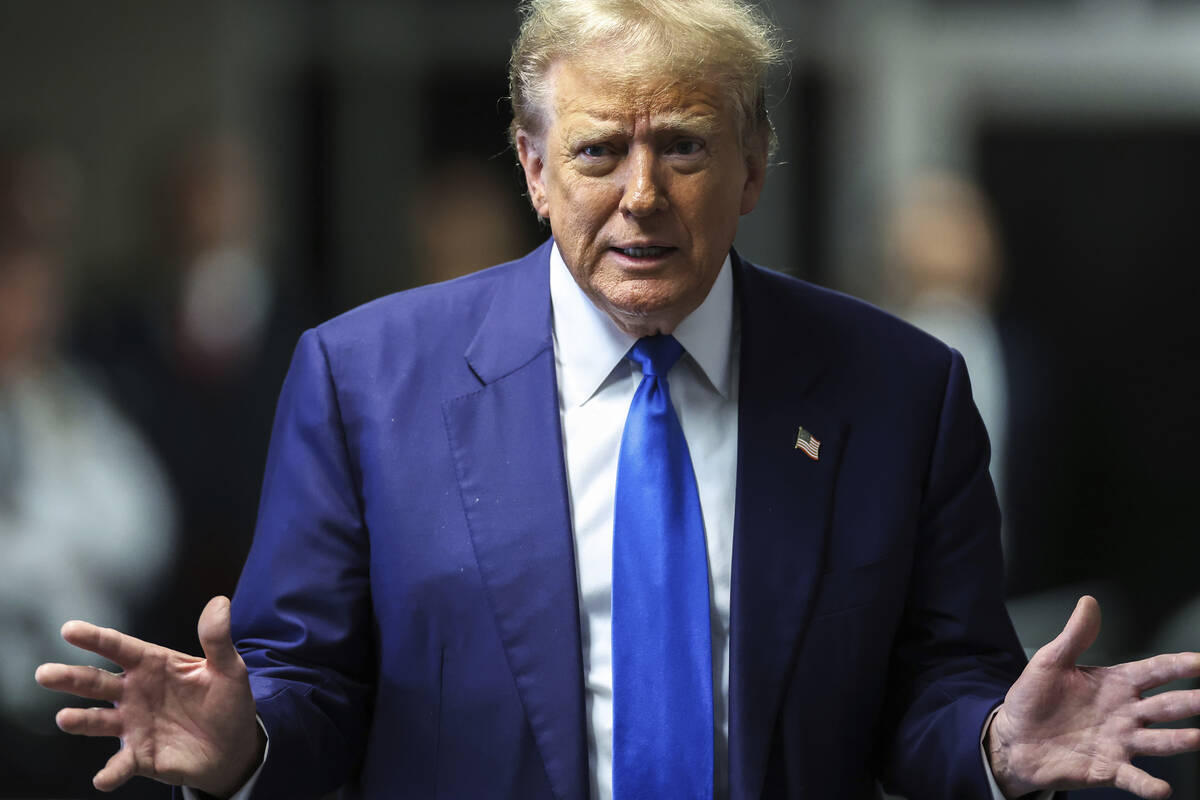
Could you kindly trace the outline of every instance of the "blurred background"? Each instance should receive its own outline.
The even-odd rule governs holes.
[[[90,777],[115,746],[56,734],[51,715],[61,701],[32,682],[37,662],[77,658],[56,641],[60,622],[78,616],[195,652],[195,618],[210,595],[232,592],[251,536],[273,405],[297,335],[307,326],[377,296],[521,255],[545,236],[526,204],[514,154],[507,148],[506,59],[518,22],[512,3],[489,0],[209,0],[8,0],[0,5],[0,478],[0,797],[90,797]],[[1025,646],[1036,648],[1054,635],[1082,591],[1097,595],[1106,614],[1095,664],[1200,646],[1199,542],[1191,499],[1200,481],[1200,339],[1195,186],[1200,185],[1200,5],[1182,0],[778,0],[768,7],[791,39],[792,69],[774,79],[770,104],[782,145],[759,208],[743,221],[737,243],[743,257],[878,302],[963,350],[994,445],[993,474],[1001,493],[1010,606]],[[1194,758],[1146,765],[1176,782],[1176,797],[1200,797]],[[162,797],[162,787],[138,780],[115,797]]]

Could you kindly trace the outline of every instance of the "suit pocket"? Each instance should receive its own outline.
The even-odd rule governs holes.
[[[888,560],[887,558],[856,567],[829,571],[822,575],[817,602],[814,609],[814,619],[849,612],[872,605],[881,595],[882,585],[887,573]]]

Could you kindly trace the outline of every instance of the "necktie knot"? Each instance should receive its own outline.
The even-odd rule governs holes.
[[[682,345],[672,336],[660,334],[639,339],[632,347],[627,355],[630,359],[640,364],[644,375],[664,378],[681,356],[683,351]]]

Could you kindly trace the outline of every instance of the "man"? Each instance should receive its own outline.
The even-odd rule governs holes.
[[[1193,714],[1200,696],[1180,691],[1141,701],[1141,690],[1200,671],[1200,655],[1171,656],[1097,672],[1073,664],[1098,633],[1098,608],[1085,597],[1062,634],[1026,667],[1001,604],[998,522],[985,439],[958,354],[861,303],[755,268],[730,252],[738,217],[754,208],[764,180],[770,134],[763,99],[764,72],[778,55],[763,19],[737,0],[541,0],[531,3],[512,60],[514,139],[535,211],[549,220],[554,239],[525,258],[458,281],[381,299],[302,336],[280,401],[256,538],[233,605],[234,650],[227,600],[212,600],[198,623],[206,659],[195,659],[76,621],[63,626],[67,640],[114,659],[124,675],[46,664],[37,676],[44,685],[116,704],[114,709],[62,710],[57,721],[68,732],[123,737],[123,748],[95,778],[107,790],[140,773],[225,796],[312,797],[345,784],[344,797],[878,797],[877,781],[912,798],[983,798],[1079,785],[1123,785],[1146,797],[1165,797],[1170,788],[1128,765],[1132,753],[1169,754],[1200,746],[1200,731],[1147,731],[1145,723]]]

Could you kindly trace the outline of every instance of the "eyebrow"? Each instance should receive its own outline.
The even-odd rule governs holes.
[[[627,127],[615,121],[606,120],[590,116],[586,123],[580,123],[569,131],[568,140],[572,143],[610,138],[621,135]]]
[[[696,114],[679,111],[669,111],[650,115],[652,125],[657,132],[693,134],[708,137],[713,136],[719,129],[719,121],[715,115],[707,114]],[[568,140],[573,144],[589,141],[607,139],[627,133],[628,126],[623,122],[611,117],[588,113],[586,123],[581,123],[568,135]]]
[[[719,128],[719,119],[713,114],[698,114],[676,111],[652,115],[653,124],[657,129],[665,131],[676,131],[686,133],[696,133],[708,136],[715,134]]]

